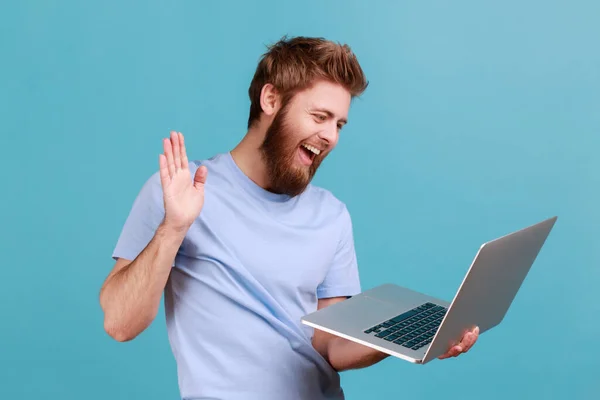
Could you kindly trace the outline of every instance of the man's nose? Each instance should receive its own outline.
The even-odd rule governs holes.
[[[327,125],[319,134],[319,138],[326,142],[328,146],[331,146],[335,144],[337,140],[338,134],[338,130],[337,125],[334,121],[333,123],[327,124]]]

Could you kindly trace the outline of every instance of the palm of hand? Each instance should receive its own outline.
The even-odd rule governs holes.
[[[203,165],[197,170],[193,180],[192,180],[185,148],[184,138],[181,133],[171,132],[171,138],[163,140],[164,153],[159,158],[161,183],[163,190],[163,195],[165,211],[165,221],[172,226],[179,229],[188,229],[200,212],[204,203],[204,186],[206,179],[206,169]]]

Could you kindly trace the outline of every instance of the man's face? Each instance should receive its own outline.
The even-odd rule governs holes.
[[[347,121],[347,117],[351,102],[351,94],[341,86],[328,82],[321,81],[310,88],[296,94],[288,104],[283,104],[267,131],[265,139],[261,147],[262,154],[265,161],[270,180],[269,189],[274,192],[294,196],[303,192],[312,179],[322,161],[333,149],[337,144],[340,130]]]

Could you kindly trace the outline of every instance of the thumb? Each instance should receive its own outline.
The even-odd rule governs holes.
[[[194,185],[196,189],[200,189],[206,182],[207,172],[208,174],[207,168],[204,166],[200,166],[196,171],[195,175],[194,176]]]

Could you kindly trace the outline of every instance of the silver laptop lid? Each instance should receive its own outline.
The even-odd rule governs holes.
[[[506,314],[531,267],[557,220],[557,216],[483,244],[477,253],[446,314],[423,359],[423,364],[443,354],[463,336],[465,327],[479,326],[480,334],[499,324]]]

